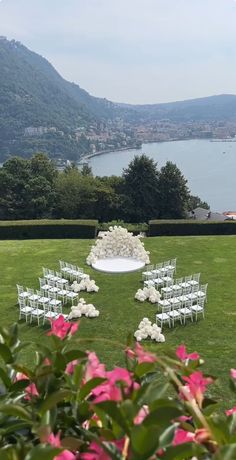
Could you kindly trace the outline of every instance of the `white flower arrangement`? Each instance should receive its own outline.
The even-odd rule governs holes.
[[[74,292],[86,291],[89,292],[97,292],[99,291],[99,287],[96,285],[95,280],[91,280],[88,276],[87,278],[81,280],[79,283],[75,281],[73,282],[72,287]]]
[[[68,319],[80,318],[83,315],[90,318],[98,317],[99,315],[99,310],[97,310],[93,304],[86,304],[85,300],[82,298],[81,298],[77,306],[73,306],[71,307],[71,311],[68,317]]]
[[[156,303],[160,301],[161,296],[158,290],[157,290],[153,287],[144,287],[144,289],[138,289],[138,290],[135,295],[135,299],[140,301],[143,302],[146,300],[148,300],[152,303]]]
[[[134,258],[143,262],[146,264],[150,264],[149,252],[145,250],[144,243],[140,241],[140,235],[135,236],[126,229],[119,226],[109,227],[109,231],[102,235],[102,238],[97,240],[94,246],[92,246],[90,253],[87,258],[87,264],[90,265],[94,264],[97,260],[110,257],[114,257],[118,256],[125,257]]]
[[[135,331],[134,336],[138,342],[148,338],[149,337],[157,342],[165,342],[165,338],[163,334],[161,332],[161,328],[157,326],[156,322],[152,324],[150,320],[147,318],[143,318],[143,319],[140,323],[137,330]]]

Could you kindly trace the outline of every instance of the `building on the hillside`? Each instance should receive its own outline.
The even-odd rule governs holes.
[[[209,210],[199,207],[190,212],[189,215],[190,218],[193,218],[198,221],[222,221],[226,220],[227,217],[222,213],[217,212],[213,212]]]

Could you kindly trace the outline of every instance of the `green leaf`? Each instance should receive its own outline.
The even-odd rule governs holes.
[[[166,404],[154,410],[148,414],[143,422],[145,426],[157,425],[163,429],[170,425],[171,425],[173,419],[175,419],[181,415],[182,415],[182,412],[174,402],[168,404],[167,400]]]
[[[0,367],[0,378],[4,384],[6,388],[9,388],[10,387],[12,383],[10,378],[8,376],[6,372]]]
[[[25,460],[54,460],[54,457],[62,452],[62,449],[56,448],[49,446],[40,445],[36,447],[35,447],[26,455]]]
[[[150,405],[154,401],[163,397],[169,388],[169,383],[164,384],[160,384],[158,380],[154,380],[151,382],[143,385],[138,391],[135,397],[135,402],[138,402],[140,406],[141,406],[145,404]]]
[[[83,400],[85,398],[90,394],[91,390],[98,386],[106,380],[105,378],[96,377],[96,378],[91,379],[83,385],[80,391],[79,392],[79,400]]]
[[[31,414],[23,407],[19,405],[15,404],[9,404],[9,403],[3,406],[0,406],[0,413],[6,414],[7,415],[12,416],[31,422],[32,420]]]
[[[159,442],[159,447],[161,448],[165,448],[172,443],[175,434],[176,428],[176,424],[172,423],[172,425],[168,426],[168,428],[160,435]]]
[[[66,352],[65,352],[62,350],[63,355],[67,363],[77,359],[83,359],[87,358],[87,353],[84,352],[80,350],[70,350]]]
[[[188,459],[194,456],[195,455],[200,455],[204,453],[206,453],[206,449],[202,446],[196,445],[193,443],[185,443],[180,445],[168,447],[165,452],[165,460],[179,460]],[[224,460],[222,456],[220,460]]]
[[[13,356],[9,347],[8,347],[4,344],[0,343],[0,354],[3,359],[5,363],[9,364],[14,362],[14,360]]]
[[[46,398],[42,404],[40,409],[39,410],[40,413],[43,414],[48,410],[49,410],[55,407],[59,403],[65,401],[66,399],[70,400],[72,396],[72,394],[71,390],[60,390],[51,394]]]
[[[129,428],[126,420],[123,416],[115,401],[105,401],[93,406],[96,413],[96,406],[100,409],[101,409],[113,420],[127,433],[129,433]]]
[[[136,376],[140,378],[147,374],[154,371],[156,366],[156,363],[142,362],[144,363],[137,364],[134,370],[135,377]]]
[[[134,452],[134,458],[138,460],[144,460],[148,458],[155,453],[159,445],[159,438],[160,432],[157,426],[146,427],[143,425],[138,425],[132,428],[131,435],[131,445]]]
[[[236,444],[229,444],[231,445],[224,446],[219,449],[217,453],[213,456],[212,460],[223,460],[221,459],[228,460],[235,460],[236,458]]]

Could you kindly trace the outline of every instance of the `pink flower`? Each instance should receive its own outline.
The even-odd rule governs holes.
[[[225,411],[225,414],[228,416],[233,415],[231,414],[236,413],[236,406],[232,407],[234,408]]]
[[[125,390],[129,390],[133,386],[133,382],[130,374],[128,370],[118,367],[110,371],[105,374],[107,381],[98,386],[94,389],[92,391],[93,396],[95,396],[94,403],[97,403],[108,400],[119,401],[122,399],[122,394],[120,389],[116,382],[123,382],[125,385]]]
[[[53,335],[57,336],[58,337],[63,340],[69,333],[72,335],[77,331],[78,327],[78,323],[70,323],[65,321],[63,315],[61,315],[55,320],[51,320],[51,331],[47,334],[48,336]]]
[[[25,389],[25,394],[24,399],[27,400],[31,400],[33,396],[34,396],[38,397],[39,395],[36,385],[34,383],[30,383]],[[29,380],[29,377],[22,373],[17,373],[16,376],[15,381],[28,380]]]
[[[85,373],[85,381],[87,381],[93,378],[97,377],[106,378],[106,374],[105,365],[100,363],[100,362],[97,356],[94,352],[89,352],[88,355],[88,360]]]
[[[236,369],[233,369],[233,367],[230,371],[231,378],[236,379]]]
[[[75,367],[78,365],[79,361],[77,360],[72,360],[74,361],[69,362],[66,367],[65,372],[65,373],[70,374],[72,375],[74,372]]]
[[[195,398],[199,405],[201,406],[202,404],[203,399],[203,395],[205,392],[208,384],[213,383],[213,382],[212,378],[205,378],[202,373],[203,372],[197,371],[193,373],[188,377],[184,376],[183,375],[183,380],[184,380],[188,383],[183,388],[187,390],[190,396],[190,397]],[[186,399],[186,395],[182,391],[180,395]]]
[[[76,458],[76,456],[68,450],[66,449],[57,456],[53,458],[55,459],[53,460],[75,460]],[[58,432],[55,436],[52,432],[48,437],[47,440],[48,443],[53,446],[59,448],[61,447],[60,435]]]
[[[134,419],[134,424],[138,425],[139,423],[140,425],[149,413],[149,409],[147,405],[144,405],[140,410]]]
[[[209,431],[205,428],[200,428],[195,431],[194,437],[194,441],[199,444],[202,444],[208,442],[210,439],[210,435]]]
[[[198,360],[200,357],[198,353],[196,352],[195,352],[188,354],[186,350],[186,346],[182,344],[182,345],[179,346],[176,351],[176,355],[181,361],[192,360]]]
[[[112,458],[101,448],[103,447],[99,445],[94,441],[90,444],[89,448],[89,452],[84,453],[80,454],[80,459],[83,460],[109,460]],[[113,444],[117,447],[120,452],[122,452],[124,445],[124,437],[120,440],[115,441],[111,444]]]
[[[175,432],[174,438],[172,443],[174,446],[178,446],[177,445],[189,442],[192,442],[194,439],[194,433],[189,432],[184,430],[180,428],[177,428]]]
[[[151,362],[149,363],[156,362],[157,359],[155,355],[151,353],[144,350],[142,346],[138,343],[136,343],[135,350],[138,361],[138,363],[147,362]]]

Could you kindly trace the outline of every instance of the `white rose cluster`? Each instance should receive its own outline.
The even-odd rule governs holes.
[[[150,320],[147,318],[143,318],[143,319],[140,323],[137,330],[135,331],[134,336],[138,342],[139,342],[150,337],[152,341],[153,339],[157,342],[165,342],[165,338],[163,334],[161,332],[161,328],[157,326],[156,322],[152,324]]]
[[[71,307],[71,311],[69,315],[68,319],[80,318],[83,315],[90,318],[94,318],[99,316],[99,310],[97,310],[93,304],[86,304],[86,301],[82,298],[81,298],[77,306],[73,306]]]
[[[149,252],[145,250],[144,243],[140,241],[140,235],[135,236],[126,229],[120,226],[109,227],[109,232],[102,236],[102,238],[97,240],[94,246],[92,246],[90,253],[87,258],[87,264],[90,265],[94,264],[97,260],[110,257],[115,257],[117,256],[133,258],[142,261],[146,264],[150,264],[149,256]]]
[[[156,303],[160,301],[161,296],[158,290],[157,290],[153,287],[144,287],[144,289],[138,289],[138,290],[135,295],[135,299],[140,301],[143,302],[146,300],[148,300],[152,303]]]
[[[88,276],[88,278],[83,279],[78,283],[75,281],[73,282],[72,287],[74,292],[86,291],[89,292],[97,292],[99,291],[99,287],[96,285],[95,280],[91,280]]]

